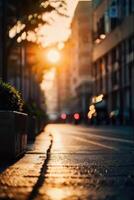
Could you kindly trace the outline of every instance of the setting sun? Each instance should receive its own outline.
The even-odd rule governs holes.
[[[47,59],[48,57],[49,62],[56,63],[60,60],[60,55],[59,51],[55,49],[50,49],[52,50],[49,50],[47,54]]]

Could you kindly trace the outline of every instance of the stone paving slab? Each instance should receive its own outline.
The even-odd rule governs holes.
[[[104,132],[96,130],[84,128],[79,126],[59,125],[49,125],[43,133],[38,136],[34,145],[29,145],[29,149],[24,157],[1,173],[0,178],[0,199],[25,200],[134,200],[134,144],[129,137],[125,139],[115,137],[115,132],[112,132],[110,137],[106,130]],[[120,133],[116,131],[117,137],[120,137]]]
[[[23,157],[6,169],[0,174],[0,199],[17,199],[15,200],[27,199],[30,193],[33,189],[33,187],[36,183],[40,174],[41,168],[46,158],[46,153],[50,145],[50,138],[48,133],[42,132],[41,134],[37,136],[35,143],[30,145],[29,146],[28,150],[24,157]]]

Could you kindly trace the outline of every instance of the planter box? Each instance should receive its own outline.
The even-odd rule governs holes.
[[[7,157],[10,158],[15,158],[25,153],[27,145],[27,115],[23,113],[12,111],[0,111],[0,157],[2,157],[6,159]]]
[[[37,121],[36,117],[32,116],[28,116],[28,140],[29,142],[34,141],[38,131],[37,130]]]

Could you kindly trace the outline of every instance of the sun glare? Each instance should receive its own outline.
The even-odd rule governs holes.
[[[47,54],[47,59],[48,57],[49,62],[56,63],[60,60],[60,55],[59,51],[55,49],[50,49],[52,50],[49,50]]]

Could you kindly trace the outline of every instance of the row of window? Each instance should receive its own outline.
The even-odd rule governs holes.
[[[132,79],[131,75],[131,71],[134,64],[134,36],[132,37],[131,35],[131,37],[124,41],[120,43],[117,47],[113,49],[109,52],[104,57],[100,59],[95,63],[93,68],[92,70],[92,74],[97,85],[98,89],[102,91],[104,87],[102,83],[104,78],[104,80],[107,82],[105,84],[110,84],[109,87],[114,89],[115,86],[123,87],[127,86],[131,84],[131,79]],[[129,62],[127,59],[128,55],[130,58],[130,55],[133,55]],[[110,80],[109,83],[108,82],[108,80]]]
[[[132,14],[134,14],[134,1],[132,0],[113,0],[111,4],[109,5],[107,9],[103,15],[98,21],[96,26],[96,30],[94,34],[94,38],[95,40],[101,36],[102,34],[107,35],[105,34],[109,33],[115,29],[122,21],[126,17]]]

